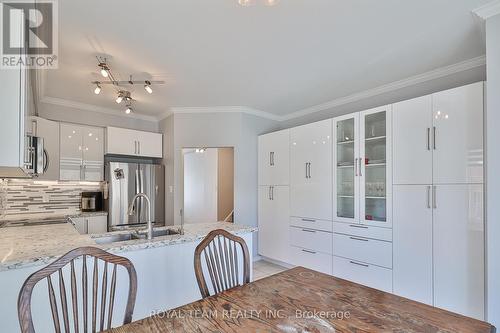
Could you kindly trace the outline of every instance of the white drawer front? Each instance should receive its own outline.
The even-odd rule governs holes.
[[[315,251],[330,254],[332,254],[332,240],[332,233],[320,231],[304,228],[290,227],[290,244],[296,246]]]
[[[332,273],[332,257],[331,255],[302,248],[294,246],[290,246],[290,256],[292,265],[300,266],[331,275]]]
[[[347,259],[334,256],[333,259],[333,275],[340,278],[387,292],[392,293],[392,270]]]
[[[331,232],[333,231],[333,225],[332,221],[322,220],[312,219],[308,218],[292,217],[290,219],[290,225],[293,226],[310,229],[326,231]]]
[[[333,246],[334,250],[333,253],[334,255],[359,261],[389,268],[392,268],[392,243],[388,242],[358,237],[339,234],[334,234]]]
[[[364,225],[362,224],[351,224],[335,222],[333,226],[334,233],[338,233],[363,237],[368,238],[388,241],[392,241],[392,229]]]

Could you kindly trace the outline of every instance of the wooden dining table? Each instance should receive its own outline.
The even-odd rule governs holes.
[[[111,333],[198,332],[362,332],[372,333],[376,332],[455,333],[495,333],[495,328],[490,324],[374,289],[304,268],[297,267],[280,273],[165,312],[118,327],[111,329]]]

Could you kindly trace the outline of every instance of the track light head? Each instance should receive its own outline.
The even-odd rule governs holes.
[[[128,114],[129,114],[133,111],[132,110],[131,106],[127,106],[126,110],[125,108],[125,113]]]
[[[100,72],[103,77],[106,78],[109,76],[109,68],[105,62],[101,62],[97,65],[100,67]]]
[[[117,104],[120,104],[122,101],[124,97],[122,93],[119,93],[118,96],[115,101],[116,101]]]
[[[96,82],[96,86],[94,92],[96,95],[100,94],[101,90],[101,88],[99,82]]]
[[[152,94],[153,91],[151,87],[151,82],[149,81],[145,81],[144,89],[150,94]]]

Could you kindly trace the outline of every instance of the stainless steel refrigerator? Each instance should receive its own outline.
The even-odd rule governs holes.
[[[133,215],[128,215],[127,210],[135,194],[139,193],[143,193],[147,194],[151,202],[151,217],[156,226],[165,224],[164,213],[165,202],[164,181],[164,166],[155,164],[139,163],[108,162],[106,165],[106,178],[109,188],[109,196],[107,202],[109,231],[117,227],[146,225],[147,219],[147,205],[146,200],[138,197]]]

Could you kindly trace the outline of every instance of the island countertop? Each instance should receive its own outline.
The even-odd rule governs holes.
[[[257,231],[256,227],[224,222],[200,224],[188,224],[184,226],[185,231],[184,235],[169,235],[156,237],[152,240],[140,239],[103,244],[97,244],[94,239],[111,234],[126,233],[131,231],[119,231],[98,235],[80,235],[71,223],[0,228],[0,271],[22,268],[39,265],[47,265],[72,249],[83,246],[94,246],[116,254],[123,252],[159,247],[194,241],[204,238],[210,231],[217,229],[223,229],[235,234],[241,234]],[[170,226],[157,229],[177,229],[179,226]]]

